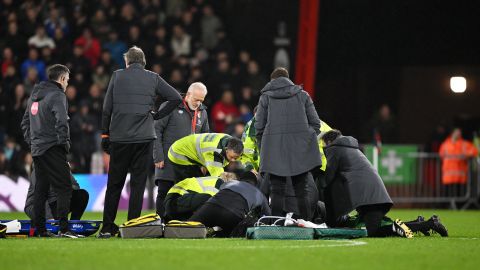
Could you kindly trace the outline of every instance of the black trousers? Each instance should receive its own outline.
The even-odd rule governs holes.
[[[217,226],[222,228],[222,231],[217,235],[223,237],[229,237],[232,231],[243,219],[243,218],[236,215],[232,212],[216,204],[209,203],[205,203],[189,220],[203,223],[207,227],[213,227]]]
[[[305,220],[310,220],[311,216],[311,212],[310,205],[308,201],[307,192],[307,177],[309,172],[294,176],[291,176],[292,183],[296,198],[299,212],[301,218]],[[284,209],[285,198],[286,182],[286,177],[270,174],[271,192],[270,191],[271,201],[272,215],[277,216],[285,216]]]
[[[80,220],[88,204],[89,199],[89,195],[87,191],[83,189],[73,190],[70,202],[70,220]],[[57,201],[48,204],[47,206],[52,214],[49,218],[48,213],[46,218],[58,219],[57,206]],[[35,216],[34,211],[34,206],[32,205],[25,208],[25,212],[33,221]]]
[[[212,197],[208,194],[191,193],[181,196],[178,194],[172,194],[168,195],[164,203],[165,207],[165,216],[168,221],[173,219],[178,220],[186,220],[192,216],[197,209],[204,205],[207,200]]]
[[[70,220],[80,220],[83,215],[88,204],[89,198],[89,194],[86,190],[82,189],[78,189],[80,190],[73,190],[72,193],[70,205]],[[56,201],[54,202],[49,204],[53,215],[55,219],[58,219],[58,214],[57,216],[56,207],[57,203]]]
[[[367,205],[359,207],[356,209],[359,214],[360,220],[364,221],[367,231],[368,237],[383,237],[394,236],[397,234],[393,230],[391,225],[385,226],[381,226],[382,220],[386,214],[390,210],[391,204],[375,204],[373,205]]]
[[[173,187],[174,183],[173,181],[165,180],[157,180],[156,182],[158,186],[158,191],[156,199],[156,212],[160,217],[164,218],[165,216],[165,199],[169,190]]]
[[[153,141],[146,143],[111,143],[110,148],[110,158],[107,188],[105,198],[103,217],[103,225],[102,232],[113,232],[118,206],[122,190],[126,180],[127,173],[130,171],[130,192],[128,214],[128,220],[139,217],[141,213],[143,201],[143,196],[146,184],[152,157]]]
[[[54,146],[49,149],[42,155],[33,157],[37,182],[35,187],[34,196],[34,223],[38,233],[42,233],[46,231],[45,222],[45,204],[47,200],[50,184],[57,195],[57,200],[56,211],[58,216],[61,233],[68,231],[68,217],[70,202],[72,191],[72,185],[70,177],[70,169],[67,161],[66,152],[63,146]]]

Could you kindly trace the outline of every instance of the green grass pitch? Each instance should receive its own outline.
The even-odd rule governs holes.
[[[240,269],[244,270],[255,269],[289,269],[294,270],[319,269],[400,269],[404,270],[421,269],[480,269],[480,211],[466,211],[428,210],[394,210],[389,213],[389,217],[407,220],[413,219],[420,214],[428,218],[434,213],[438,214],[449,230],[450,237],[442,238],[438,235],[427,237],[417,235],[412,239],[396,238],[344,240],[339,241],[327,240],[296,241],[228,239],[181,240],[168,239],[98,239],[91,237],[84,239],[0,239],[0,269],[102,269],[106,270],[137,269],[147,270],[154,269],[224,269],[229,270]],[[0,213],[0,219],[26,219],[22,213]],[[101,213],[86,213],[84,219],[101,219]],[[126,212],[120,212],[116,221],[121,224],[126,217]]]

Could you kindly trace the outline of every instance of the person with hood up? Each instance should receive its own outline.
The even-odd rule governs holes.
[[[421,232],[427,236],[431,229],[443,236],[448,236],[447,230],[435,215],[426,221],[421,216],[416,220],[404,223],[399,219],[392,220],[385,215],[393,205],[393,203],[381,178],[378,173],[365,156],[359,149],[358,141],[350,136],[343,136],[339,130],[332,130],[325,133],[322,138],[326,146],[324,150],[327,160],[325,187],[323,187],[326,211],[326,222],[329,227],[354,227],[361,223],[365,226],[369,237],[376,237],[399,236],[407,238],[413,238],[413,232]],[[354,225],[348,215],[354,209],[358,214]]]
[[[271,81],[262,89],[257,110],[255,117],[256,121],[254,125],[256,130],[256,135],[260,153],[260,173],[265,177],[269,178],[271,185],[271,202],[272,214],[278,216],[284,216],[284,208],[286,184],[287,177],[291,177],[299,210],[300,218],[308,221],[311,216],[306,187],[307,178],[310,171],[321,166],[321,157],[317,142],[317,136],[320,132],[320,121],[311,97],[299,86],[294,84],[289,78],[288,71],[284,68],[276,68],[271,75]]]

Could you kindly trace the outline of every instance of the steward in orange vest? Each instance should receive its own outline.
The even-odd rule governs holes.
[[[440,147],[439,152],[443,162],[442,167],[442,182],[444,185],[457,184],[466,184],[468,173],[468,159],[478,155],[478,151],[474,145],[470,142],[465,140],[461,137],[461,130],[457,128],[453,130],[452,135],[444,141]]]

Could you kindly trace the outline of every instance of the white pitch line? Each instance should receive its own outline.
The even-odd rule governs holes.
[[[253,240],[252,245],[243,245],[223,246],[220,248],[225,249],[295,249],[314,248],[337,247],[359,246],[368,244],[363,241],[345,240],[317,240],[315,244],[299,245],[288,245],[288,241],[282,241],[286,245],[279,246],[271,245],[253,244],[258,242],[257,240]],[[213,249],[217,250],[219,248],[216,246],[206,246],[201,245],[197,246],[186,246],[170,247],[177,249],[203,249],[201,250],[209,249]]]

